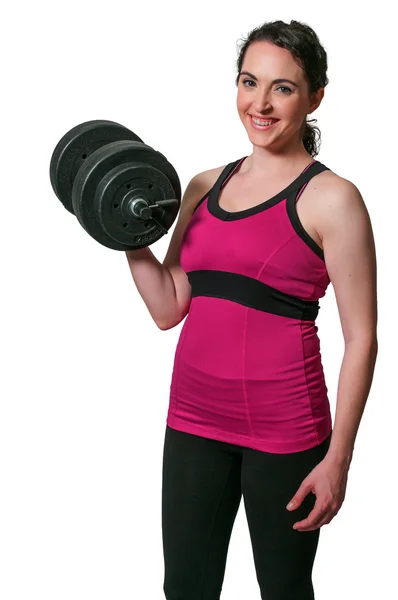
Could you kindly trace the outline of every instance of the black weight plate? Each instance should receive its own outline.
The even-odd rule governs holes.
[[[122,140],[129,140],[143,143],[141,139],[133,132],[116,122],[104,120],[91,120],[76,126],[66,133],[57,144],[53,152],[50,163],[50,179],[55,194],[69,212],[73,213],[72,201],[71,199],[73,183],[77,173],[84,161],[96,150],[112,142]]]
[[[175,198],[174,190],[167,176],[157,168],[147,163],[133,162],[135,163],[124,163],[117,166],[106,174],[97,186],[94,201],[94,211],[103,231],[113,238],[116,242],[137,248],[151,245],[163,236],[170,228],[178,214],[180,201],[164,206],[157,206],[157,202]],[[132,213],[130,206],[133,201],[137,202],[136,211],[139,205],[149,215],[145,218],[140,218]]]
[[[175,193],[173,195],[180,203],[181,197],[181,186],[177,173],[174,168],[161,153],[142,143],[131,141],[116,141],[98,149],[84,162],[75,179],[72,191],[72,204],[74,212],[83,228],[95,239],[104,246],[117,250],[129,250],[133,249],[130,245],[119,243],[103,231],[94,209],[94,199],[98,185],[106,174],[113,169],[125,163],[140,162],[151,165],[164,173],[169,179]]]

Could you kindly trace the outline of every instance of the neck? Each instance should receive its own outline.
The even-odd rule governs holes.
[[[292,147],[288,150],[284,149],[283,152],[277,152],[258,146],[253,146],[253,152],[244,162],[242,173],[250,174],[251,177],[262,177],[267,176],[267,178],[273,177],[278,177],[285,174],[289,174],[305,168],[314,158],[305,150],[302,141],[298,147]]]

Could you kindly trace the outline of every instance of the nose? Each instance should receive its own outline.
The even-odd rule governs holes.
[[[263,113],[267,113],[272,111],[272,104],[270,103],[269,96],[267,90],[263,91],[259,90],[256,95],[253,102],[253,107],[258,114]]]
[[[266,116],[274,112],[274,107],[272,101],[272,88],[264,84],[257,83],[256,87],[250,87],[250,94],[248,93],[245,95],[242,91],[242,98],[244,106],[251,106],[250,111],[258,115]]]

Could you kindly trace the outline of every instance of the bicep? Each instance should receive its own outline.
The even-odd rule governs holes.
[[[191,286],[187,276],[180,263],[180,252],[183,237],[193,212],[195,206],[205,192],[204,187],[203,174],[199,173],[190,180],[182,199],[180,208],[177,219],[164,260],[162,264],[167,267],[173,279],[176,293],[176,298],[180,312],[183,319],[188,311],[191,299]]]
[[[322,240],[326,267],[334,289],[345,343],[355,339],[373,340],[377,338],[376,330],[377,324],[376,259],[375,244],[371,222],[367,209],[360,193],[356,186],[347,180],[343,179],[322,199],[318,227]]]
[[[199,173],[190,180],[183,196],[175,227],[172,234],[170,241],[163,263],[165,265],[172,268],[180,266],[180,252],[182,239],[193,212],[196,204],[203,195],[204,184],[203,179],[203,174]]]

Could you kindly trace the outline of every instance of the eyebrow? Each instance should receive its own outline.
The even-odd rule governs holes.
[[[288,82],[293,85],[297,87],[299,87],[298,84],[291,80],[284,78],[277,78],[279,79],[274,79],[271,83],[271,85],[277,83]],[[239,78],[242,75],[247,75],[256,81],[258,81],[257,77],[249,72],[245,71],[243,71],[239,74]]]

